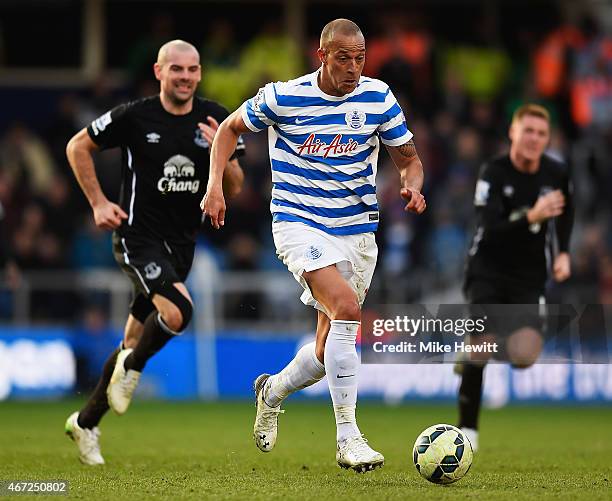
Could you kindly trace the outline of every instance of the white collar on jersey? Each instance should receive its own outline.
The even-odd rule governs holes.
[[[322,91],[318,84],[318,77],[321,71],[321,67],[311,74],[310,80],[313,88],[319,95],[327,100],[336,101],[341,101],[346,99],[346,98],[355,94],[359,88],[359,84],[361,84],[363,76],[360,78],[358,86],[351,93],[340,96],[336,96],[330,95]]]

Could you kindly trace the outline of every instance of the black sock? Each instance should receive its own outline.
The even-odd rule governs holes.
[[[111,378],[115,365],[117,356],[120,350],[116,348],[106,361],[103,368],[102,374],[92,394],[86,404],[79,413],[77,422],[80,427],[90,429],[97,426],[103,416],[109,409],[106,390]]]
[[[466,363],[463,368],[462,380],[459,391],[459,427],[478,429],[478,420],[481,402],[483,375],[484,367]]]
[[[167,332],[160,324],[157,311],[153,311],[146,319],[144,325],[143,333],[141,338],[134,350],[124,361],[124,366],[126,370],[134,370],[142,372],[148,360],[165,346],[166,342],[176,336]]]

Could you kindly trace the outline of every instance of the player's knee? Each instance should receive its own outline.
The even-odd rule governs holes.
[[[162,319],[164,323],[169,329],[178,334],[186,328],[190,321],[193,314],[193,306],[190,300],[179,291],[172,284],[163,290],[159,290],[159,294],[169,300],[170,302],[160,313]]]
[[[179,309],[174,305],[169,305],[163,309],[160,313],[161,318],[166,327],[171,330],[175,332],[180,332],[183,321],[182,315]]]
[[[356,295],[354,294],[347,294],[339,298],[334,306],[333,313],[333,320],[339,320],[360,321],[361,317],[361,309]]]
[[[132,333],[126,332],[124,336],[123,345],[124,349],[129,349],[129,348],[133,349],[136,347],[142,336],[142,332],[136,333]]]
[[[512,333],[509,337],[506,344],[506,350],[508,359],[514,368],[527,368],[534,364],[537,360],[541,352],[543,345],[543,340],[540,331],[533,327],[523,327]]]
[[[177,333],[184,331],[191,319],[193,312],[193,307],[190,301],[185,298],[185,301],[182,301],[178,304],[173,304],[161,313],[162,319],[168,328]]]

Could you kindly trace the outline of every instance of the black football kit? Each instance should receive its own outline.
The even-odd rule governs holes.
[[[215,102],[195,97],[191,112],[183,115],[174,115],[164,110],[159,96],[152,96],[116,107],[93,121],[87,129],[89,136],[102,149],[120,147],[122,151],[122,179],[119,204],[129,216],[113,234],[114,253],[116,260],[133,282],[135,290],[135,301],[132,308],[143,301],[142,295],[147,299],[164,285],[185,281],[193,260],[196,234],[202,223],[202,213],[199,206],[205,192],[208,179],[210,146],[201,133],[197,122],[207,123],[207,115],[221,123],[228,115],[227,110]],[[232,158],[243,154],[244,146],[241,139]],[[145,312],[136,312],[136,318],[147,317]]]
[[[560,252],[568,252],[574,212],[571,185],[566,166],[546,155],[542,157],[538,171],[532,174],[521,172],[512,165],[509,155],[504,155],[484,164],[477,181],[474,199],[476,211],[477,225],[468,254],[465,289],[471,303],[537,303],[544,292],[545,284],[555,255]],[[538,197],[554,190],[561,190],[565,198],[564,212],[552,221],[530,224],[527,220],[527,212],[536,202]]]
[[[544,296],[546,281],[555,256],[561,252],[568,252],[574,212],[571,184],[566,166],[546,155],[541,158],[539,169],[534,173],[524,173],[514,168],[509,155],[503,155],[483,165],[477,182],[474,200],[477,218],[477,225],[468,256],[464,288],[473,315],[486,319],[487,334],[494,334],[500,350],[491,356],[507,361],[506,338],[521,327],[531,327],[543,333],[545,313]],[[482,393],[484,364],[464,363],[461,372],[462,376],[459,391],[459,428],[477,430]],[[538,197],[554,190],[561,190],[565,198],[563,214],[551,220],[530,224],[527,219],[527,211],[536,204]]]

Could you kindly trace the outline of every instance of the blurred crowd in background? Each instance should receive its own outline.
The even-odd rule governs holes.
[[[550,1],[550,9],[535,22],[515,23],[490,17],[485,9],[476,9],[466,25],[448,35],[433,9],[390,8],[356,20],[366,35],[367,59],[364,74],[386,81],[400,101],[425,169],[426,214],[419,217],[405,214],[399,194],[398,174],[386,153],[382,151],[378,171],[378,193],[382,214],[378,235],[379,259],[375,284],[393,284],[384,300],[419,301],[426,292],[459,287],[473,223],[473,191],[479,167],[488,157],[508,151],[507,132],[512,111],[522,102],[544,103],[554,119],[549,154],[567,160],[574,174],[577,215],[572,248],[573,275],[570,284],[552,291],[553,298],[609,303],[612,299],[611,221],[612,157],[612,36],[599,25],[596,14],[586,11],[569,23]],[[77,131],[119,102],[157,93],[158,85],[151,70],[159,45],[172,38],[186,38],[200,49],[204,71],[200,94],[219,101],[232,111],[266,82],[290,79],[317,68],[318,33],[327,18],[307,24],[304,43],[297,43],[278,18],[259,24],[253,37],[245,37],[239,24],[229,16],[213,20],[200,40],[187,37],[171,11],[153,11],[141,22],[147,26],[140,39],[111,56],[122,63],[126,78],[122,86],[113,85],[102,75],[89,89],[54,91],[53,111],[44,122],[23,118],[4,123],[0,132],[0,200],[2,207],[2,253],[9,258],[7,281],[18,286],[19,276],[42,270],[68,270],[115,269],[109,233],[96,228],[89,208],[74,179],[64,153],[66,143]],[[229,205],[226,227],[219,233],[204,227],[200,244],[210,249],[222,270],[253,271],[285,269],[275,255],[270,228],[270,179],[266,133],[245,136],[247,151],[241,162],[247,176],[243,193]],[[120,179],[119,150],[99,154],[96,167],[104,190],[111,199],[117,196]],[[61,312],[51,301],[41,315],[70,318],[75,308]],[[0,315],[10,319],[10,298],[0,298]],[[529,19],[529,2],[516,17]]]

